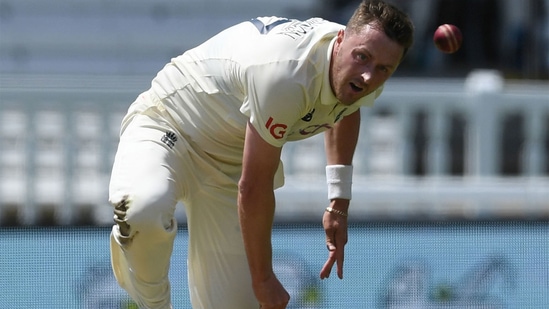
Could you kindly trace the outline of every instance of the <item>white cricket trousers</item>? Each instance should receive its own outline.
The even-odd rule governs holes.
[[[237,209],[237,183],[240,173],[240,167],[227,165],[213,160],[205,154],[175,127],[171,118],[160,105],[151,104],[143,94],[132,105],[123,122],[119,145],[114,162],[109,189],[109,201],[115,206],[126,198],[128,202],[124,219],[129,226],[129,235],[121,235],[119,226],[114,224],[110,238],[111,261],[114,274],[119,284],[142,309],[157,309],[172,308],[170,286],[168,275],[173,246],[177,230],[177,223],[173,216],[178,201],[184,202],[188,223],[189,238],[187,267],[190,298],[193,309],[258,309],[259,305],[253,293],[250,275],[240,230]],[[167,138],[165,132],[172,132],[176,135]]]

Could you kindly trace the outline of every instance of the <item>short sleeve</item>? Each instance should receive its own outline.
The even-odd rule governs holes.
[[[248,68],[247,74],[247,96],[241,107],[240,111],[248,117],[250,122],[265,141],[274,146],[281,147],[286,141],[288,129],[306,113],[306,102],[308,102],[307,93],[304,85],[297,80],[292,73],[291,62],[287,60],[285,64],[278,63],[277,65],[254,67]]]

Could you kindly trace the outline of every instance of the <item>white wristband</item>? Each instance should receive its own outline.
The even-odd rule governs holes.
[[[335,199],[351,199],[352,195],[352,181],[353,165],[326,165],[326,176],[328,187],[328,197],[330,200]]]

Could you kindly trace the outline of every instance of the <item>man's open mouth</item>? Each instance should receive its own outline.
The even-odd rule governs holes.
[[[351,82],[350,85],[352,90],[356,92],[360,92],[363,91],[363,88],[356,85],[355,83]]]

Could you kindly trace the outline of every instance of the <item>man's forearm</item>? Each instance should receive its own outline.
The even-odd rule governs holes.
[[[259,283],[268,279],[272,274],[272,246],[271,241],[272,229],[275,207],[275,202],[274,193],[271,188],[268,193],[255,191],[239,194],[238,207],[239,211],[240,225],[251,274],[253,283]]]
[[[360,109],[355,112],[343,118],[340,122],[336,123],[332,129],[325,132],[325,147],[327,162],[327,164],[340,164],[351,165],[358,139],[360,124]]]

